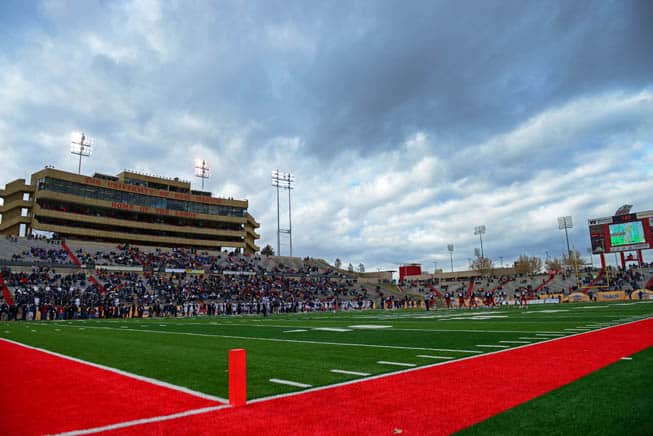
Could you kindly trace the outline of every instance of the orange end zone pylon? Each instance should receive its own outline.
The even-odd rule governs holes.
[[[236,407],[246,405],[246,349],[233,349],[229,351],[229,402],[231,406]]]

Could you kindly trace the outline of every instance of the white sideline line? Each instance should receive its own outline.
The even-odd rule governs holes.
[[[454,357],[441,356],[427,355],[418,355],[416,356],[421,358],[440,359],[454,359]]]
[[[541,333],[537,333],[534,335],[538,336],[553,337],[561,337],[566,335],[563,333],[545,333],[547,334]]]
[[[528,340],[541,340],[546,338],[538,337],[520,337],[517,339]]]
[[[522,344],[526,344],[530,343],[530,341],[518,340],[501,340],[500,343],[505,343]]]
[[[326,345],[375,348],[399,349],[406,350],[438,351],[477,354],[483,353],[482,351],[474,350],[466,350],[420,347],[395,346],[391,345],[364,344],[356,343],[331,342],[293,339],[269,338],[228,335],[220,335],[197,333],[187,332],[167,331],[143,329],[120,329],[112,327],[90,326],[89,329],[93,329],[116,330],[124,332],[140,332],[162,334],[167,334],[218,338],[252,340],[278,342],[284,342],[306,344]]]
[[[632,360],[632,357],[622,357],[621,360]]]
[[[367,373],[354,371],[343,370],[337,369],[331,369],[330,372],[335,373],[351,375],[365,376],[369,376],[371,374]]]
[[[297,329],[295,330],[287,330],[282,332],[285,333],[290,333],[301,332],[305,332],[308,330],[302,329]]]
[[[413,367],[417,366],[416,364],[399,362],[385,361],[377,361],[377,364],[387,365],[404,366],[409,367]]]
[[[296,387],[305,388],[311,387],[313,385],[286,380],[273,378],[268,380],[273,383],[274,383],[287,385]]]
[[[314,330],[319,331],[336,332],[346,332],[353,331],[350,329],[343,328],[323,327],[319,327],[311,329]]]
[[[188,388],[147,377],[131,373],[118,369],[95,363],[72,357],[48,350],[28,345],[15,341],[4,338],[0,338],[0,340],[5,341],[20,346],[55,356],[61,358],[101,369],[134,379],[181,392],[194,396],[205,399],[216,401],[223,403],[228,403],[228,400],[212,395],[192,390]]]
[[[228,405],[223,405],[219,406],[216,406],[190,410],[173,414],[140,419],[113,424],[100,427],[96,427],[87,429],[77,430],[61,433],[59,433],[55,436],[73,436],[90,434],[112,430],[139,425],[169,420],[184,417],[211,412],[231,407]]]
[[[510,348],[510,346],[506,345],[475,345],[476,347],[487,348]]]

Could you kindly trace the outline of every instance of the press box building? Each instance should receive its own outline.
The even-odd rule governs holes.
[[[65,238],[172,247],[187,247],[216,250],[227,248],[250,254],[256,253],[260,248],[254,243],[259,237],[255,229],[261,227],[248,211],[248,201],[214,197],[208,192],[192,190],[189,182],[124,171],[114,176],[97,173],[90,177],[47,167],[31,175],[30,184],[23,179],[13,180],[0,191],[0,197],[4,202],[0,209],[0,234],[24,236],[35,230],[53,232]]]

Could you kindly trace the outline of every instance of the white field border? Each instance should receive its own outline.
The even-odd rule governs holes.
[[[69,356],[45,349],[29,345],[19,342],[4,338],[0,338],[0,341],[4,341],[10,343],[47,354],[93,367],[118,374],[130,378],[173,390],[207,400],[219,402],[225,404],[229,404],[228,400],[223,398],[193,390],[185,387],[176,385],[155,379],[128,372],[115,368]]]
[[[69,431],[56,434],[56,436],[73,436],[90,434],[129,427],[175,419],[200,414],[208,413],[232,407],[229,405],[221,405],[219,406],[207,407],[198,409],[194,409],[182,412],[171,414],[139,419],[111,424],[103,426],[85,429]]]

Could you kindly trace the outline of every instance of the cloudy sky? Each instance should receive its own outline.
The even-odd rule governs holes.
[[[635,210],[653,210],[653,1],[433,1],[215,1],[95,0],[43,1],[3,0],[0,11],[0,183],[27,176],[47,164],[75,172],[78,160],[68,152],[70,131],[82,130],[97,140],[93,156],[83,162],[82,173],[116,173],[125,169],[188,179],[199,189],[201,180],[193,177],[193,158],[206,158],[212,170],[206,188],[216,195],[249,199],[250,211],[261,224],[259,245],[276,245],[276,199],[269,175],[275,169],[292,172],[298,181],[292,194],[293,254],[366,265],[368,271],[409,262],[449,268],[448,244],[455,244],[454,268],[464,269],[480,243],[473,227],[485,224],[484,253],[498,264],[510,262],[521,254],[559,256],[565,249],[564,233],[557,229],[556,217],[570,215],[575,219],[569,242],[585,255],[589,242],[587,218],[612,215],[621,204],[632,203]],[[282,196],[282,227],[287,227],[287,200]],[[282,240],[281,254],[288,254],[288,243]]]

